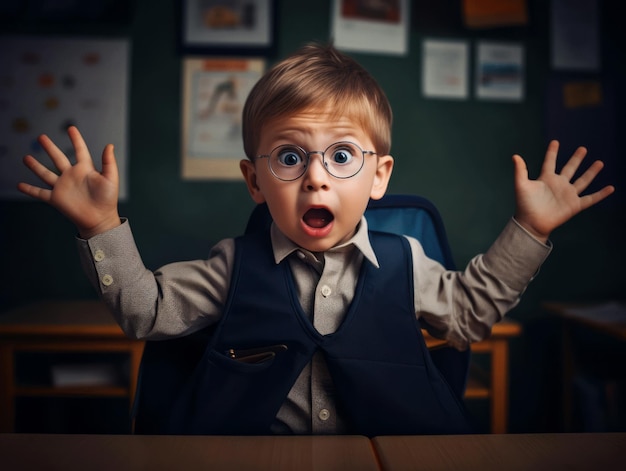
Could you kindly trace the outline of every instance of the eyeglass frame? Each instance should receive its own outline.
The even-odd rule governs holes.
[[[328,174],[335,178],[344,180],[355,177],[363,168],[365,160],[365,155],[378,155],[375,151],[364,150],[357,144],[351,141],[339,141],[329,145],[325,150],[321,151],[316,150],[312,151],[308,151],[296,144],[282,144],[275,147],[271,150],[269,154],[264,154],[256,156],[253,161],[263,158],[268,158],[268,166],[272,174],[279,180],[288,182],[297,180],[306,174],[310,164],[311,154],[320,154],[322,158],[322,166]],[[353,146],[362,152],[362,160],[361,165],[357,171],[351,175],[343,177],[335,175],[329,170],[325,157],[326,152],[330,149],[341,144],[348,144]],[[278,149],[291,147],[299,150],[305,155],[307,159],[301,174],[294,178],[288,179],[282,178],[278,176],[271,165],[271,155]]]

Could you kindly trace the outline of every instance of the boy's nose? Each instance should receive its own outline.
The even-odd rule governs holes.
[[[322,155],[318,153],[311,153],[309,157],[309,162],[308,167],[303,177],[303,186],[308,190],[324,189],[328,187],[328,180],[330,176],[324,166]]]

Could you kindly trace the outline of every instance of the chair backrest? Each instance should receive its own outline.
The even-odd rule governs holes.
[[[439,262],[447,269],[454,270],[455,266],[441,215],[432,202],[422,196],[403,194],[388,194],[378,200],[370,200],[365,213],[369,229],[414,237],[421,243],[427,256]],[[470,350],[460,351],[447,346],[429,350],[434,363],[459,399],[463,397],[466,388],[470,359]],[[246,229],[246,233],[269,229],[272,220],[266,204],[256,205],[249,219]]]
[[[400,195],[392,194],[384,196],[381,200],[370,200],[365,214],[370,230],[379,231],[411,236],[417,239],[422,245],[427,256],[439,262],[447,268],[453,270],[455,266],[442,219],[434,204],[425,198],[417,195]]]

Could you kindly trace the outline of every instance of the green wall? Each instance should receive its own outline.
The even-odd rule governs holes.
[[[433,11],[428,2],[414,2],[409,55],[404,57],[353,54],[380,81],[394,107],[393,153],[397,161],[389,192],[419,193],[434,200],[444,216],[456,261],[461,265],[488,247],[514,210],[511,155],[518,152],[527,159],[531,175],[536,178],[548,138],[544,131],[545,86],[549,75],[548,2],[531,2],[530,23],[528,27],[478,31],[463,28],[458,1],[446,0]],[[178,31],[176,3],[135,0],[130,24],[71,25],[23,23],[4,27],[10,33],[127,36],[132,40],[131,79],[129,115],[129,176],[130,200],[120,205],[120,213],[129,217],[147,265],[154,268],[163,263],[184,258],[204,257],[212,243],[241,232],[252,204],[243,183],[197,182],[184,181],[179,178],[181,57],[177,45]],[[93,297],[92,289],[83,281],[74,248],[73,227],[52,209],[38,202],[2,202],[2,263],[4,280],[1,299],[6,307],[39,298]],[[623,207],[619,195],[567,224],[554,233],[555,251],[516,312],[520,316],[535,310],[538,298],[573,299],[620,296],[625,285],[620,274],[624,257]],[[454,38],[471,40],[472,46],[477,39],[499,39],[521,41],[526,47],[527,75],[526,99],[520,103],[480,102],[474,99],[457,102],[423,98],[420,91],[421,41],[425,38]],[[281,1],[277,13],[278,29],[276,49],[268,59],[269,65],[309,40],[329,38],[330,1],[310,2],[305,11],[295,2]],[[611,7],[604,6],[603,70],[624,81],[623,36],[610,20]],[[613,161],[605,171],[619,188],[620,161]],[[620,108],[616,120],[623,130],[624,115]],[[624,104],[624,92],[619,90],[618,102]]]
[[[392,152],[397,161],[389,192],[422,194],[435,202],[444,217],[456,262],[462,267],[473,255],[486,250],[514,211],[512,154],[519,153],[526,158],[533,178],[537,176],[548,139],[558,136],[546,136],[544,115],[546,83],[553,74],[550,67],[548,2],[530,0],[530,23],[527,27],[469,31],[462,26],[459,0],[434,2],[414,1],[409,55],[405,57],[353,54],[377,78],[388,94],[395,113]],[[36,24],[25,21],[2,26],[7,33],[125,36],[132,40],[131,82],[129,114],[129,201],[120,204],[120,213],[129,218],[147,267],[154,268],[171,261],[206,257],[212,244],[223,238],[241,233],[253,205],[242,182],[182,181],[179,175],[181,70],[176,2],[134,1],[129,24]],[[538,307],[542,300],[599,300],[624,297],[624,198],[618,195],[578,217],[553,233],[554,251],[512,316],[523,321],[531,333],[535,322],[544,318]],[[95,298],[81,271],[73,240],[74,229],[57,211],[37,202],[0,202],[2,282],[0,286],[0,310],[38,299]],[[479,102],[473,98],[461,102],[425,99],[420,92],[421,42],[425,37],[468,39],[499,39],[521,41],[526,48],[526,99],[520,103]],[[330,1],[305,2],[280,1],[277,10],[278,27],[275,50],[267,60],[271,64],[310,40],[327,40],[330,32]],[[624,35],[618,22],[617,2],[602,2],[602,74],[590,78],[606,77],[624,84]],[[605,172],[622,192],[624,164],[614,155]],[[616,136],[624,129],[624,90],[615,88]],[[519,350],[527,348],[520,339]]]

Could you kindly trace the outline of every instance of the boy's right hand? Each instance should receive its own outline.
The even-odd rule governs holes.
[[[51,171],[29,154],[24,159],[25,164],[40,180],[52,188],[48,189],[35,186],[22,182],[18,184],[18,189],[25,194],[49,204],[56,208],[77,226],[80,236],[86,239],[121,225],[117,208],[119,187],[119,176],[112,143],[105,146],[102,157],[102,173],[96,169],[87,147],[77,128],[72,126],[67,130],[76,154],[76,164],[72,165],[66,155],[44,134],[37,139],[60,174]]]

